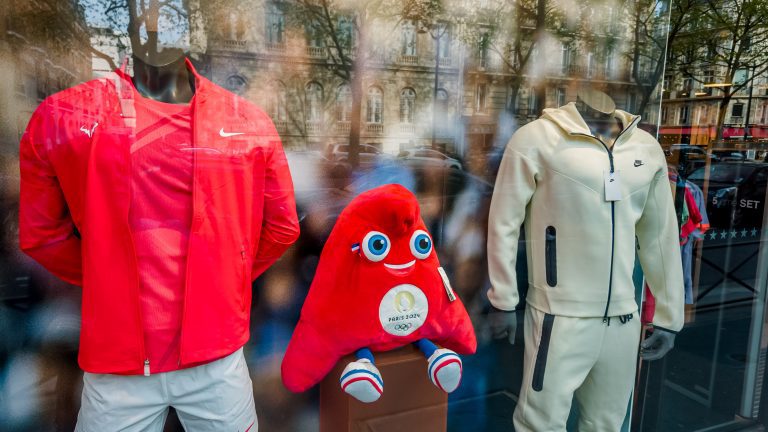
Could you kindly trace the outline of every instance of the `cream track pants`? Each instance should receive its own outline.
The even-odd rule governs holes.
[[[611,317],[609,326],[600,318],[582,318],[548,315],[528,305],[526,309],[524,333],[525,342],[524,375],[519,401],[514,414],[514,424],[517,432],[560,432],[565,430],[574,394],[580,413],[578,428],[579,432],[618,432],[624,420],[634,383],[641,327],[639,315],[635,312],[630,320],[625,317]]]

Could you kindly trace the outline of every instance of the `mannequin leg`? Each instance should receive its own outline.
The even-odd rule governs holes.
[[[610,432],[619,431],[625,418],[634,383],[641,326],[638,314],[634,313],[634,318],[622,324],[617,316],[612,318],[611,325],[604,328],[605,333],[599,358],[582,386],[576,391],[576,399],[580,409],[579,431]]]
[[[342,390],[364,403],[370,403],[378,400],[383,392],[383,381],[379,370],[375,367],[373,355],[369,348],[362,348],[355,353],[358,360],[349,363],[344,369],[340,378],[340,383]]]
[[[523,379],[518,403],[514,415],[514,423],[516,432],[564,432],[570,411],[574,393],[583,383],[597,359],[600,348],[602,330],[605,326],[600,318],[578,318],[549,315],[530,306],[526,307],[524,329],[525,347]]]
[[[422,352],[428,361],[428,375],[433,384],[447,393],[451,393],[459,386],[462,375],[462,363],[460,358],[454,351],[443,348],[439,348],[432,342],[427,339],[422,339],[414,343]]]

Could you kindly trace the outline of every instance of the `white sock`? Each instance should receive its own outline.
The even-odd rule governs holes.
[[[362,402],[366,403],[370,403],[378,400],[383,392],[383,381],[377,368],[367,359],[359,359],[348,364],[341,374],[340,383],[342,390]]]
[[[437,349],[428,360],[428,369],[429,377],[433,384],[447,393],[451,393],[459,386],[462,375],[462,363],[460,358],[454,351],[446,349]]]

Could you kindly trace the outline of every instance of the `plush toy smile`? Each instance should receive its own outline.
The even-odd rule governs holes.
[[[374,402],[384,392],[384,381],[375,365],[373,352],[389,350],[413,343],[423,352],[428,361],[426,370],[431,381],[444,391],[451,392],[459,386],[461,375],[461,360],[456,353],[471,354],[476,350],[476,340],[470,320],[461,302],[455,295],[434,251],[433,242],[420,215],[418,203],[414,195],[400,185],[386,185],[358,195],[342,212],[323,249],[315,276],[282,364],[283,383],[292,391],[303,391],[319,382],[342,356],[355,352],[357,360],[349,363],[340,377],[340,384],[343,390],[363,402]]]
[[[416,263],[416,260],[411,260],[410,262],[403,264],[390,264],[384,263],[384,266],[388,268],[397,270],[404,269],[411,267]]]

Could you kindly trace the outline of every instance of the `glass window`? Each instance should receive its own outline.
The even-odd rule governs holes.
[[[337,90],[336,101],[336,105],[337,121],[342,122],[349,122],[351,118],[352,98],[352,94],[349,85],[345,84],[339,86]]]
[[[416,94],[414,90],[410,88],[407,88],[402,90],[400,97],[400,119],[401,123],[414,123],[414,115],[416,98]]]
[[[412,21],[408,20],[403,23],[401,27],[401,54],[404,56],[417,56],[417,47],[416,38],[417,34],[415,25]]]
[[[482,113],[486,112],[487,106],[487,93],[488,87],[486,83],[479,83],[476,88],[475,109],[477,112]]]
[[[76,430],[77,417],[108,421],[109,426],[81,424],[78,430],[126,429],[118,417],[88,411],[92,394],[128,409],[119,389],[140,395],[145,407],[157,392],[130,389],[135,383],[191,373],[218,382],[246,383],[231,397],[208,391],[192,394],[196,411],[220,411],[221,400],[254,400],[255,412],[205,412],[237,423],[210,427],[218,430],[315,431],[428,429],[480,432],[527,430],[639,432],[759,431],[768,429],[768,208],[768,9],[758,0],[515,0],[442,1],[432,0],[216,0],[39,0],[7,2],[0,9],[0,221],[0,329],[0,357],[0,431]],[[169,432],[192,428],[179,401],[164,400],[156,407]],[[360,196],[378,199],[377,207],[354,216],[361,203]],[[376,196],[376,188],[394,183],[408,190]],[[292,386],[291,377],[316,374],[310,382]],[[386,398],[363,405],[348,401],[379,396]],[[343,378],[345,369],[365,372]]]
[[[268,11],[266,15],[266,40],[268,47],[281,47],[284,43],[285,15],[282,9],[279,5],[272,3],[268,3]]]
[[[371,123],[378,124],[382,123],[383,93],[378,87],[372,87],[368,89],[366,105],[366,122]]]
[[[744,113],[744,104],[740,103],[736,103],[732,105],[731,110],[731,116],[734,117],[743,117]]]
[[[311,82],[306,85],[306,117],[308,122],[320,122],[323,117],[323,88],[318,82]]]

